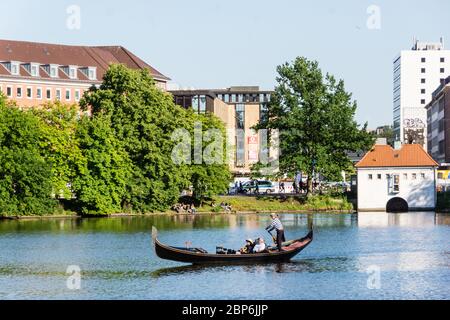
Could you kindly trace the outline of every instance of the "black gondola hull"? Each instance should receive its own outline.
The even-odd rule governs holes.
[[[293,241],[293,244],[297,243],[298,244],[295,248],[281,251],[273,251],[266,253],[240,254],[216,254],[191,252],[191,251],[173,247],[162,244],[155,236],[154,239],[154,246],[156,254],[159,258],[179,262],[195,264],[237,264],[270,263],[286,262],[288,261],[298,254],[312,242],[313,236],[312,230],[306,237]]]

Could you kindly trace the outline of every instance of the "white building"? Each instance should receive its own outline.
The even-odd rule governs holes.
[[[377,145],[362,158],[363,159],[356,164],[357,172],[358,211],[410,211],[434,210],[436,205],[436,169],[438,165],[419,144],[414,144],[408,145],[404,144],[400,150],[395,150],[391,147],[387,145]]]
[[[425,107],[432,99],[432,94],[444,79],[450,75],[450,50],[444,50],[444,45],[442,37],[440,43],[430,43],[420,42],[415,40],[414,45],[411,50],[402,50],[398,56],[394,59],[393,66],[393,75],[394,79],[393,90],[393,116],[395,139],[403,143],[414,143],[421,144],[427,151],[427,117]]]

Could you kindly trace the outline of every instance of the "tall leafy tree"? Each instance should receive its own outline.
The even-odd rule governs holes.
[[[186,111],[174,104],[172,96],[157,88],[148,70],[131,70],[122,65],[112,65],[104,76],[103,83],[98,89],[94,88],[82,99],[81,106],[85,109],[91,111],[94,118],[102,116],[109,116],[111,120],[111,127],[117,138],[121,141],[133,164],[133,176],[129,184],[129,202],[126,206],[131,206],[135,211],[142,212],[165,210],[178,200],[181,190],[189,184],[189,172],[180,168],[170,160],[174,143],[171,139],[171,135],[176,128],[182,127],[185,120]]]
[[[70,200],[73,191],[71,185],[73,181],[80,169],[84,164],[85,160],[81,152],[76,135],[80,109],[75,105],[64,105],[59,102],[47,104],[38,108],[31,109],[31,112],[39,119],[40,135],[39,144],[41,148],[41,152],[44,158],[51,166],[53,191],[56,197],[63,197]]]
[[[202,204],[205,197],[211,197],[218,194],[222,194],[227,192],[231,178],[226,151],[226,131],[223,122],[213,114],[208,113],[204,115],[195,115],[194,120],[198,123],[202,123],[202,164],[193,164],[189,166],[190,176],[190,180],[193,190],[193,197],[198,200]]]
[[[356,151],[369,149],[373,143],[373,137],[366,131],[367,123],[362,127],[358,125],[354,118],[357,106],[356,102],[352,100],[351,94],[346,91],[342,80],[337,81],[331,74],[323,75],[316,61],[311,61],[303,57],[298,57],[291,63],[286,63],[277,67],[278,76],[275,91],[268,106],[268,117],[257,125],[256,129],[279,130],[280,138],[279,146],[281,151],[279,163],[281,173],[294,174],[298,171],[302,171],[308,175],[307,190],[310,195],[312,191],[312,180],[314,173],[318,172],[331,179],[337,179],[341,171],[348,169],[351,163],[347,155],[347,151]]]
[[[39,120],[29,112],[24,112],[20,110],[13,104],[7,105],[3,96],[0,94],[0,213],[6,215],[40,215],[53,213],[56,205],[56,201],[52,199],[52,177],[51,164],[47,162],[41,154],[41,150],[39,146],[41,134]]]
[[[93,118],[84,116],[80,121],[76,133],[77,140],[79,143],[80,149],[85,160],[85,165],[80,167],[72,185],[76,195],[76,200],[82,213],[87,215],[116,213],[122,211],[124,202],[128,199],[127,185],[132,176],[132,164],[120,140],[116,138],[111,127],[111,121],[109,116],[100,116]]]

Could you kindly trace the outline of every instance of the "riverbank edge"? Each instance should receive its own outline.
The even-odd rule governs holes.
[[[0,216],[0,220],[39,220],[56,219],[54,220],[63,219],[78,219],[101,218],[103,219],[108,218],[133,217],[145,217],[166,215],[169,216],[189,216],[208,215],[212,216],[225,214],[230,215],[266,214],[274,213],[281,214],[312,214],[317,213],[340,214],[354,214],[358,212],[354,210],[327,210],[293,210],[271,211],[237,211],[227,212],[223,211],[219,212],[204,211],[200,211],[195,214],[177,213],[175,211],[165,212],[159,212],[139,214],[127,213],[120,213],[105,215],[90,215],[86,216],[74,214],[72,215],[53,215],[31,216]]]

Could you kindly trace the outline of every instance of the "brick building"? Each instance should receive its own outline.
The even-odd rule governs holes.
[[[154,78],[158,87],[165,91],[168,78],[122,46],[75,46],[4,40],[0,40],[0,91],[10,99],[15,100],[19,106],[24,107],[38,106],[50,101],[59,100],[65,103],[77,103],[82,96],[84,91],[88,90],[92,85],[100,85],[103,76],[110,64],[121,63],[132,69],[148,69]]]

